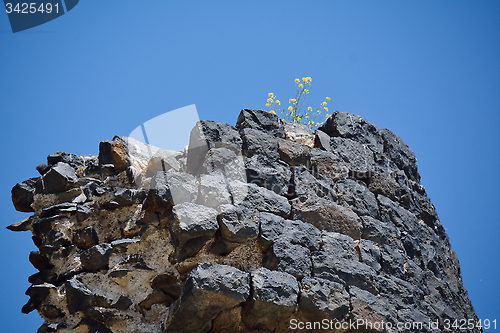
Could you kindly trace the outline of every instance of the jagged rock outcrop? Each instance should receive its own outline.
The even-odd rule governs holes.
[[[353,114],[336,112],[322,127],[314,131],[302,125],[283,122],[273,114],[255,110],[242,110],[235,126],[201,120],[191,133],[190,145],[185,152],[166,151],[122,136],[100,143],[99,156],[79,156],[66,153],[51,154],[37,169],[41,175],[18,184],[11,191],[16,210],[34,213],[31,217],[8,226],[13,231],[31,231],[38,251],[30,253],[30,261],[40,272],[28,277],[32,285],[26,293],[31,298],[21,311],[27,313],[36,309],[45,321],[39,332],[289,332],[302,328],[304,333],[327,328],[334,332],[451,332],[454,320],[478,321],[462,282],[458,259],[420,180],[415,155],[399,137]],[[459,332],[480,332],[475,327]]]

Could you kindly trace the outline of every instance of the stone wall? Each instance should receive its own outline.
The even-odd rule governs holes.
[[[415,155],[398,136],[353,114],[337,112],[316,132],[302,125],[283,122],[274,115],[263,111],[242,110],[235,126],[209,121],[200,121],[191,133],[189,148],[182,152],[166,151],[122,136],[100,143],[98,156],[81,156],[65,153],[52,154],[37,169],[41,175],[18,184],[11,190],[15,209],[34,215],[7,227],[14,231],[31,231],[38,251],[30,253],[29,260],[40,272],[28,277],[32,286],[25,292],[31,298],[21,311],[28,313],[36,309],[45,321],[39,332],[291,332],[308,322],[327,323],[332,332],[447,332],[447,320],[477,319],[461,279],[459,261],[420,180]],[[397,323],[420,323],[423,328],[397,329]],[[480,332],[474,329],[460,332]]]

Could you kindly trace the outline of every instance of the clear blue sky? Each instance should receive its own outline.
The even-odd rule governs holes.
[[[274,1],[196,1],[179,4],[168,1],[82,1],[69,13],[44,25],[12,35],[6,14],[0,13],[0,109],[3,128],[1,138],[0,199],[3,227],[29,215],[15,211],[10,199],[10,189],[15,183],[37,175],[35,166],[45,161],[48,154],[59,151],[81,154],[97,154],[100,141],[127,134],[142,123],[167,111],[195,103],[201,118],[234,124],[241,108],[264,108],[268,92],[274,92],[282,101],[291,97],[295,77],[312,76],[309,100],[313,106],[330,96],[330,109],[357,113],[382,128],[390,128],[416,152],[423,184],[436,207],[440,218],[460,259],[464,283],[478,315],[482,319],[500,319],[499,255],[500,251],[499,185],[500,99],[500,1]],[[36,249],[27,233],[15,233],[0,227],[1,274],[0,316],[4,332],[34,332],[42,322],[37,314],[23,315],[19,310],[29,298],[23,294],[28,287],[27,277],[36,271],[28,261],[28,252]]]

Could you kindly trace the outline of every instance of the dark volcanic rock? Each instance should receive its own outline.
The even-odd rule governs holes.
[[[285,134],[284,125],[277,115],[272,114],[268,112],[260,110],[255,110],[243,109],[238,117],[236,126],[238,129],[249,128],[257,130],[278,138],[285,138]]]
[[[291,275],[283,272],[272,271],[265,268],[261,268],[251,273],[252,285],[252,291],[250,300],[244,310],[246,314],[245,322],[247,327],[251,330],[260,330],[272,332],[280,322],[287,319],[296,309],[299,290],[299,285],[295,278]]]
[[[215,148],[227,148],[237,152],[241,152],[242,146],[240,135],[234,127],[228,124],[202,120],[198,122],[192,130],[190,135],[190,139],[187,157],[187,171],[195,175],[199,173],[205,159],[205,156],[210,149]]]
[[[259,218],[257,210],[252,210],[243,206],[223,205],[221,208],[221,212],[218,216],[219,225],[222,237],[228,241],[237,242],[243,242],[248,240],[257,238],[259,231]]]
[[[39,178],[31,178],[23,182],[16,184],[12,189],[11,194],[12,192],[12,201],[16,209],[21,212],[32,212],[34,211],[31,205],[33,202],[33,198],[36,187],[36,183]]]
[[[478,320],[462,281],[459,262],[434,206],[420,182],[415,155],[401,139],[388,130],[380,130],[362,117],[337,111],[316,132],[305,125],[283,122],[274,114],[257,110],[242,110],[235,125],[200,120],[192,130],[188,148],[183,151],[168,151],[122,136],[100,143],[99,156],[81,156],[60,152],[49,156],[47,165],[36,167],[42,176],[17,184],[11,192],[15,208],[34,215],[6,227],[14,231],[31,231],[33,243],[40,249],[29,254],[29,261],[40,271],[27,278],[33,285],[25,292],[30,298],[21,311],[25,313],[37,310],[45,321],[38,332],[201,332],[290,332],[304,324],[307,332],[319,331],[317,326],[357,323],[357,328],[341,329],[350,332],[445,332],[445,320]],[[397,331],[397,322],[423,322],[422,328]],[[482,331],[475,328],[460,330],[469,333]]]
[[[349,295],[341,284],[318,278],[313,278],[307,277],[301,280],[300,289],[300,295],[299,306],[305,317],[310,321],[320,321],[323,319],[330,319],[341,320],[348,314],[350,306],[349,301]]]
[[[78,179],[78,178],[75,172],[75,169],[68,164],[63,162],[59,162],[52,167],[42,178],[43,186],[45,193],[59,193],[67,190],[73,187]]]
[[[218,229],[217,215],[217,211],[208,207],[191,203],[184,203],[175,206],[173,210],[174,221],[171,224],[171,231],[176,247],[175,259],[182,260],[197,253],[206,242],[211,239]]]
[[[186,282],[181,291],[180,297],[169,309],[167,319],[167,329],[171,331],[180,330],[187,332],[205,332],[209,330],[211,325],[211,321],[219,313],[226,309],[232,308],[243,302],[249,297],[250,291],[250,279],[249,274],[230,266],[222,265],[207,262],[202,264],[197,265],[189,275]]]

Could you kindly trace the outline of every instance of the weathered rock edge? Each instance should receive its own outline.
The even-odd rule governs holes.
[[[446,332],[446,320],[478,320],[461,279],[459,262],[435,210],[420,181],[415,155],[404,142],[391,131],[381,128],[354,114],[336,112],[316,131],[298,124],[284,123],[274,115],[260,110],[241,110],[236,126],[201,120],[192,131],[189,149],[183,152],[166,151],[121,136],[99,144],[99,156],[81,156],[60,152],[48,156],[47,163],[37,166],[40,176],[19,183],[11,190],[15,209],[34,214],[7,227],[14,231],[31,231],[38,250],[30,253],[30,261],[39,272],[29,277],[32,286],[25,292],[30,298],[21,311],[28,313],[36,309],[45,321],[37,332],[295,332],[301,323],[329,324],[332,332],[349,331],[335,328],[343,323],[358,322],[355,332],[412,332],[416,329],[397,329],[397,323],[422,322],[419,332]],[[302,332],[315,332],[307,324]],[[480,332],[474,329],[460,332]]]

